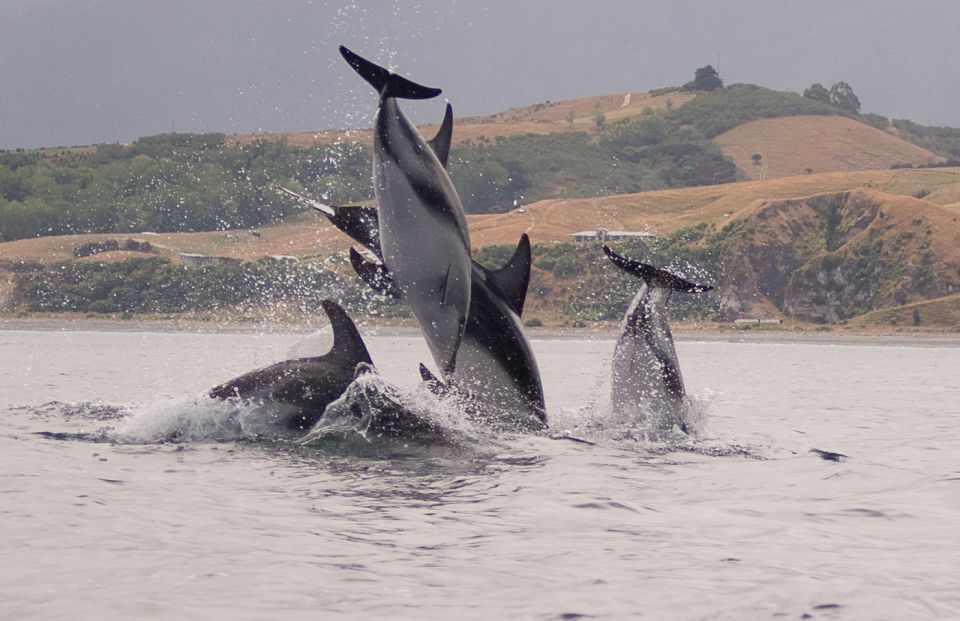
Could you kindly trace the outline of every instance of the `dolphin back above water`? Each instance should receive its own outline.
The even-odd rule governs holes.
[[[217,400],[237,399],[243,402],[267,407],[276,418],[277,425],[288,431],[307,431],[321,418],[327,405],[339,398],[354,378],[356,368],[361,364],[372,364],[368,351],[355,325],[343,309],[332,301],[326,300],[320,303],[331,323],[334,338],[331,350],[323,356],[288,360],[244,374],[214,388],[207,394]]]
[[[380,253],[404,299],[417,319],[435,361],[447,378],[456,368],[457,355],[467,322],[471,293],[471,274],[470,245],[465,216],[460,200],[438,155],[399,108],[396,98],[425,99],[440,95],[440,90],[416,84],[341,47],[340,51],[345,59],[379,94],[379,105],[375,124],[373,173],[379,220],[378,225]]]
[[[611,397],[614,414],[634,424],[644,425],[652,438],[669,432],[675,427],[687,433],[685,390],[668,320],[667,308],[673,291],[693,293],[710,291],[712,286],[694,284],[660,269],[622,257],[605,245],[603,249],[608,258],[619,268],[641,279],[642,283],[625,314],[613,355]]]

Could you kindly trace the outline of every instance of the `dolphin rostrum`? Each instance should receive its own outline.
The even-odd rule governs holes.
[[[619,268],[643,280],[624,317],[613,355],[611,398],[614,414],[647,427],[652,438],[671,431],[675,426],[687,433],[685,390],[668,321],[667,307],[673,291],[693,293],[710,291],[713,287],[706,285],[697,285],[655,267],[622,257],[605,245],[603,249],[608,258]]]
[[[480,409],[476,414],[501,426],[528,429],[542,428],[547,423],[542,385],[537,363],[520,321],[530,276],[531,254],[529,238],[524,233],[513,256],[504,266],[493,271],[472,260],[471,299],[467,323],[459,352],[457,369],[448,379],[455,386],[469,392]],[[327,217],[329,221],[381,259],[378,238],[377,210],[363,206],[332,206],[280,187],[285,193]],[[380,293],[395,298],[403,297],[391,274],[383,264],[368,260],[351,248],[350,259],[354,269],[369,286]],[[435,381],[425,369],[420,373],[427,381]]]
[[[435,361],[445,377],[453,373],[470,306],[471,284],[470,245],[465,215],[459,198],[437,154],[399,108],[396,98],[425,99],[440,95],[440,90],[419,85],[369,61],[341,46],[340,51],[345,59],[379,94],[379,105],[375,122],[373,170],[375,194],[378,207],[379,243],[382,257],[404,299],[417,319]]]
[[[331,324],[333,332],[333,346],[326,355],[283,361],[267,367],[249,372],[213,388],[208,394],[212,398],[220,400],[237,399],[243,402],[267,407],[276,418],[278,426],[289,431],[307,431],[321,418],[327,405],[339,398],[354,378],[356,369],[361,363],[372,364],[368,351],[354,323],[340,306],[328,299],[320,302]]]

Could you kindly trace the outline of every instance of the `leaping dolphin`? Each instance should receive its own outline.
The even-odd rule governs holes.
[[[529,342],[526,338],[519,321],[529,280],[531,255],[529,239],[524,233],[511,260],[498,270],[490,270],[474,261],[472,267],[470,311],[455,371],[447,375],[448,385],[444,389],[453,389],[467,401],[469,414],[497,428],[508,430],[535,430],[545,428],[546,416],[542,386],[538,367]],[[402,297],[385,266],[364,259],[355,249],[351,249],[350,259],[355,271],[373,288],[383,294]],[[428,382],[438,382],[421,364],[421,376]]]
[[[456,369],[457,354],[466,326],[471,294],[470,245],[465,215],[459,198],[441,162],[432,148],[399,108],[396,98],[425,99],[440,95],[440,90],[419,85],[369,61],[341,46],[340,51],[345,60],[378,92],[380,100],[375,123],[373,172],[375,193],[379,212],[379,242],[383,259],[403,297],[417,319],[436,363],[446,378]]]
[[[277,419],[277,426],[289,431],[306,432],[322,417],[327,405],[339,398],[354,378],[358,364],[372,365],[372,361],[357,328],[343,309],[333,301],[325,300],[320,303],[331,324],[334,338],[331,350],[323,356],[288,360],[244,374],[214,388],[208,393],[211,398],[222,400],[237,399],[245,403],[266,406]]]
[[[538,365],[520,322],[530,276],[531,256],[529,239],[524,233],[512,258],[499,270],[490,270],[472,260],[471,299],[466,328],[458,355],[457,369],[450,378],[451,383],[469,392],[481,409],[475,414],[501,426],[525,429],[538,429],[545,426],[546,418],[543,391]],[[286,194],[327,217],[329,221],[380,258],[379,233],[376,208],[362,206],[332,206],[283,188],[279,188]],[[402,293],[385,266],[363,258],[356,250],[351,249],[350,258],[355,270],[368,285],[385,295],[402,299]],[[432,380],[427,372],[422,371],[425,380]]]
[[[647,426],[652,437],[669,432],[675,427],[689,433],[685,412],[685,390],[668,321],[667,307],[673,291],[693,293],[710,291],[713,287],[706,285],[697,285],[655,267],[622,257],[604,245],[603,250],[610,260],[619,268],[642,279],[643,283],[631,303],[623,319],[612,362],[612,406],[615,414]]]

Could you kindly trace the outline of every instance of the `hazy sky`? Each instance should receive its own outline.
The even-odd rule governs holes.
[[[297,131],[370,124],[375,101],[373,92],[339,57],[336,46],[341,43],[422,83],[443,88],[457,115],[492,113],[513,106],[587,95],[644,90],[688,82],[697,67],[717,63],[725,83],[750,82],[780,90],[801,91],[812,83],[850,82],[867,111],[934,125],[960,126],[960,2],[954,0],[880,1],[846,0],[536,0],[442,0],[357,2],[314,0],[0,0],[0,148],[71,145],[121,141],[168,131]],[[408,105],[420,120],[441,118],[442,100]]]

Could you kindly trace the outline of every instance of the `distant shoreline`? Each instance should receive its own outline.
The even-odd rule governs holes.
[[[323,318],[318,317],[316,322],[245,322],[184,319],[132,319],[53,317],[0,317],[0,331],[71,331],[241,334],[312,334],[328,325]],[[739,343],[869,345],[896,345],[930,347],[960,347],[960,332],[891,332],[842,330],[799,330],[767,328],[759,330],[749,330],[721,327],[711,324],[698,324],[691,326],[681,324],[673,328],[675,340],[685,342],[724,342]],[[528,328],[526,332],[530,340],[615,340],[618,335],[617,328],[612,323],[610,327],[588,328]],[[416,326],[360,319],[357,323],[364,335],[409,337],[420,335]]]

